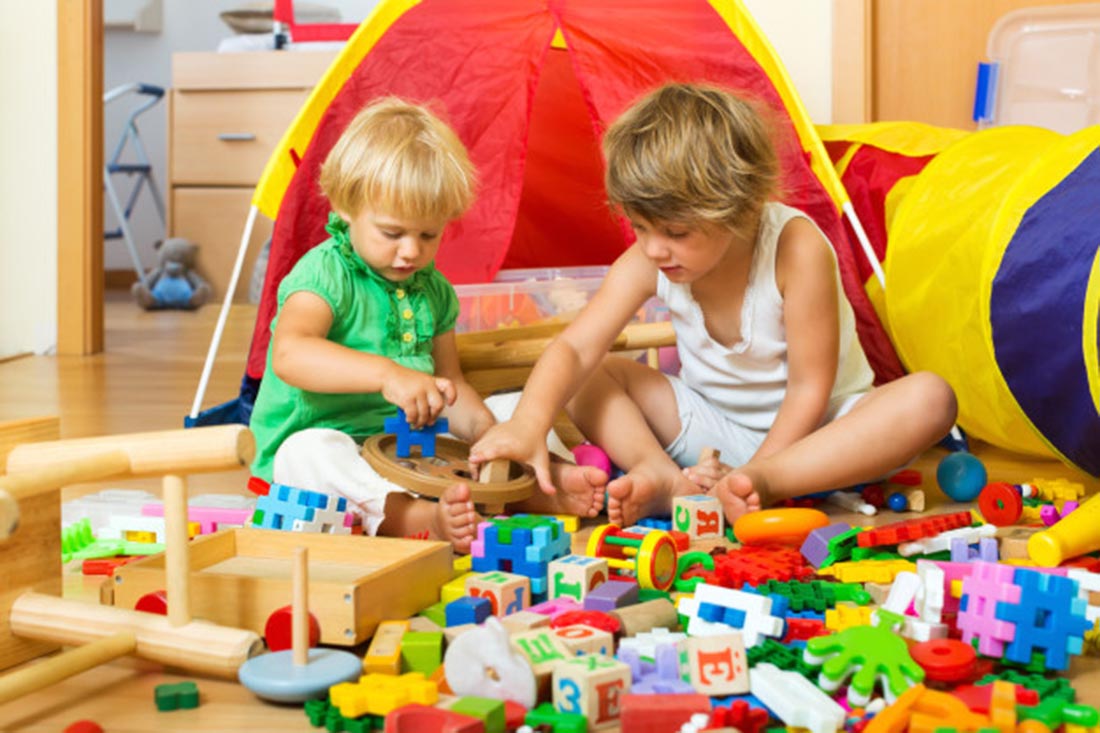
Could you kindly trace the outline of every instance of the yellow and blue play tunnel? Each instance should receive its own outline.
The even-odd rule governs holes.
[[[947,146],[915,178],[890,223],[885,263],[887,321],[896,350],[908,370],[934,370],[953,385],[959,400],[959,424],[977,438],[1014,451],[1055,456],[1093,475],[1100,475],[1100,369],[1098,365],[1098,315],[1100,299],[1100,126],[1067,137],[1044,129],[1014,126],[979,131]]]

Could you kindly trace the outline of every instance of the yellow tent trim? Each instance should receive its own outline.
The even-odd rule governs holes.
[[[251,201],[266,216],[274,220],[283,197],[297,166],[291,156],[292,149],[300,157],[309,143],[321,118],[334,98],[363,59],[374,47],[383,34],[407,11],[419,4],[420,0],[392,0],[380,4],[356,30],[341,52],[313,90],[269,158]]]
[[[793,83],[772,47],[741,0],[709,0],[710,5],[719,15],[773,82],[794,124],[804,150],[809,151],[811,158],[811,167],[839,210],[844,203],[848,202],[848,196],[832,164],[801,100],[796,93]]]
[[[561,28],[557,28],[552,38],[551,45],[552,48],[561,49],[566,49],[567,45]]]
[[[845,173],[848,166],[855,155],[864,145],[861,143],[851,143],[844,154],[834,165],[838,175],[842,178]]]
[[[913,157],[921,157],[939,153],[949,145],[971,133],[963,130],[935,126],[917,122],[897,121],[864,124],[851,124],[819,125],[815,128],[823,141],[847,141],[871,145],[884,150]]]
[[[1100,356],[1098,350],[1097,330],[1100,325],[1097,320],[1100,315],[1100,249],[1097,254],[1092,267],[1085,299],[1085,310],[1083,324],[1083,352],[1085,360],[1090,392],[1096,410],[1100,413]]]

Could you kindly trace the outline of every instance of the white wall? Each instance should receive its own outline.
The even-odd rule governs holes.
[[[833,3],[821,0],[744,0],[745,4],[780,57],[813,122],[821,125],[832,122],[832,59]]]
[[[57,317],[57,10],[55,2],[0,2],[0,358],[27,352],[44,352],[56,343]]]
[[[104,91],[133,82],[141,82],[168,88],[171,82],[171,54],[183,51],[216,51],[220,41],[234,34],[220,19],[220,12],[248,5],[248,0],[163,0],[163,26],[159,34],[109,28],[105,33],[104,56]],[[167,205],[167,105],[163,102],[138,117],[138,128],[154,168],[154,176]],[[143,191],[136,204],[130,222],[143,265],[149,268],[154,262],[153,243],[165,234],[149,192]],[[122,134],[128,114],[144,98],[129,94],[105,107],[104,126],[105,160],[112,155]],[[344,22],[356,22],[366,17],[379,0],[321,0],[322,4],[339,9]],[[119,239],[106,243],[105,268],[111,270],[132,268],[126,245]],[[117,226],[117,218],[105,200],[105,225],[109,230]],[[119,175],[115,187],[124,200],[132,184]]]

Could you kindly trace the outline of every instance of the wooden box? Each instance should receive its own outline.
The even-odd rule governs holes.
[[[348,535],[330,535],[238,528],[196,538],[190,545],[190,592],[193,617],[220,624],[252,630],[262,636],[270,613],[291,603],[293,551],[301,545],[309,549],[309,609],[319,622],[323,644],[353,646],[369,638],[381,620],[405,618],[438,601],[440,587],[452,577],[452,547],[443,542]],[[114,605],[131,609],[142,595],[165,588],[163,553],[122,566],[113,574]]]

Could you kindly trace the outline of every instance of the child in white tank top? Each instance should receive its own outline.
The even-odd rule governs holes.
[[[583,433],[627,473],[607,486],[610,521],[626,526],[645,516],[669,512],[673,496],[714,491],[729,521],[774,501],[868,481],[902,465],[949,432],[956,414],[955,396],[944,380],[931,373],[911,374],[874,390],[870,368],[856,336],[852,311],[841,290],[834,252],[821,231],[800,211],[771,201],[777,190],[778,164],[764,123],[748,103],[723,90],[699,85],[669,84],[654,91],[627,110],[604,135],[607,195],[631,222],[637,240],[614,264],[590,303],[539,358],[512,420],[491,428],[471,449],[474,463],[505,456],[532,463],[544,488],[551,489],[544,437],[556,413],[564,406]],[[606,355],[611,344],[636,311],[654,294],[669,304],[683,370],[680,377],[670,377],[637,362]],[[728,466],[713,460],[693,467],[702,446],[719,449]]]

